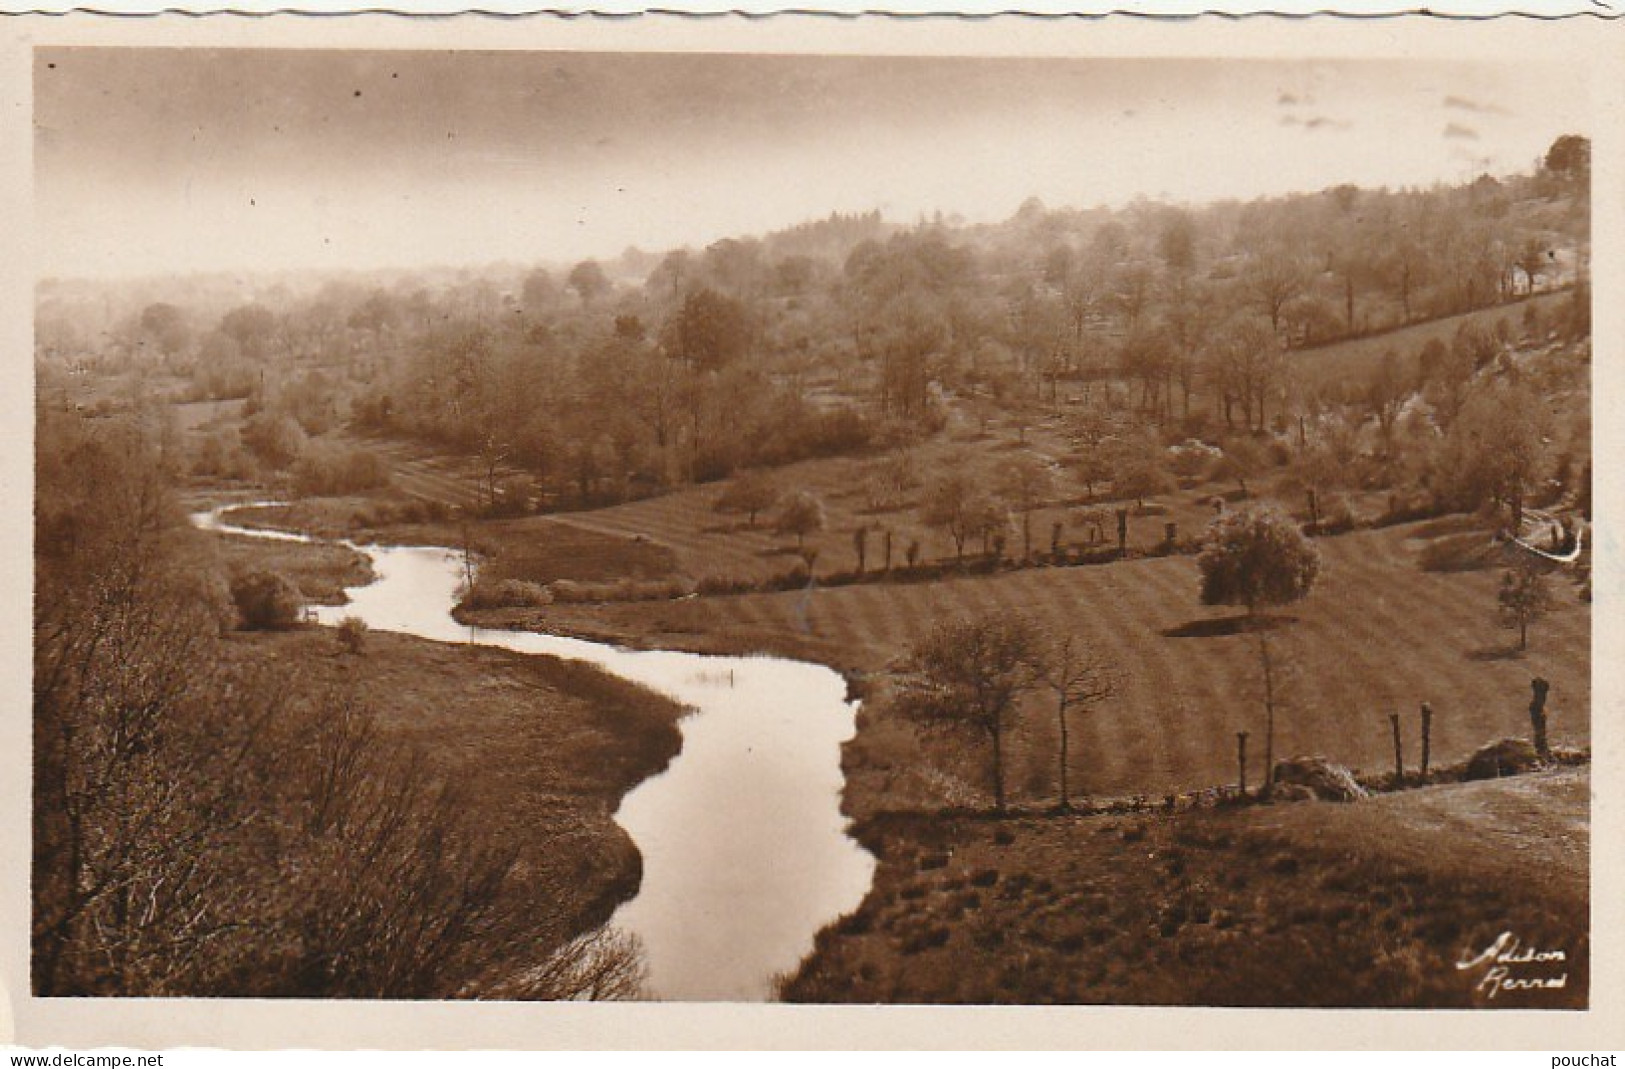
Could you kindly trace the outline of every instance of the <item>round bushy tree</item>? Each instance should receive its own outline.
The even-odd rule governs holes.
[[[780,490],[770,476],[762,472],[750,471],[737,475],[717,498],[714,504],[715,511],[747,514],[749,527],[754,528],[759,514],[771,508],[779,500]]]
[[[1251,619],[1261,608],[1288,604],[1306,596],[1318,575],[1320,563],[1319,551],[1288,516],[1270,505],[1225,512],[1214,519],[1208,527],[1198,560],[1201,578],[1201,601],[1209,605],[1244,605]]]
[[[1307,595],[1319,574],[1319,551],[1288,516],[1272,506],[1258,506],[1221,514],[1209,524],[1198,560],[1201,577],[1201,597],[1204,604],[1245,606],[1249,627],[1256,632],[1266,718],[1265,751],[1265,792],[1273,786],[1277,673],[1266,630],[1258,625],[1258,613],[1261,608],[1292,603]]]
[[[784,500],[775,521],[776,533],[796,535],[798,549],[803,548],[806,536],[823,530],[826,524],[826,516],[822,501],[809,491],[801,490],[793,493]]]

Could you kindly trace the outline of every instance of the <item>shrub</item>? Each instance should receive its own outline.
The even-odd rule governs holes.
[[[809,491],[801,490],[791,494],[783,500],[779,512],[774,521],[774,530],[780,534],[793,534],[797,539],[798,547],[803,545],[806,536],[823,530],[827,522],[823,502]]]
[[[1285,605],[1303,598],[1313,585],[1320,568],[1319,552],[1286,515],[1273,507],[1259,507],[1222,514],[1209,524],[1199,559],[1202,603],[1211,605],[1224,604],[1244,606],[1250,616],[1260,607]]]
[[[1168,467],[1174,474],[1184,477],[1198,476],[1204,473],[1222,457],[1222,451],[1197,439],[1188,439],[1182,443],[1168,448]]]
[[[278,573],[266,571],[250,571],[235,577],[230,584],[231,597],[237,608],[242,627],[249,630],[287,630],[298,623],[304,605],[298,589],[290,580]]]
[[[522,475],[507,478],[496,486],[494,498],[486,502],[479,511],[485,518],[513,518],[531,514],[534,510],[534,502],[539,497],[534,478]]]
[[[1350,501],[1344,494],[1327,495],[1320,503],[1320,520],[1315,530],[1317,534],[1330,535],[1345,533],[1357,527],[1357,520]]]
[[[306,436],[296,421],[286,416],[261,411],[247,420],[241,432],[243,442],[256,457],[269,467],[279,470],[289,467],[300,457],[306,446]]]
[[[715,511],[747,514],[749,526],[754,527],[759,514],[773,507],[781,493],[769,475],[759,472],[747,472],[737,477],[717,498],[713,506]]]
[[[473,610],[508,608],[537,608],[552,604],[555,600],[555,593],[548,587],[529,581],[510,579],[490,581],[477,578],[473,588],[466,593],[462,601],[462,608]]]
[[[192,473],[199,476],[241,479],[249,477],[252,472],[252,461],[240,446],[222,434],[213,434],[202,441],[192,462]]]
[[[387,464],[374,451],[319,442],[310,444],[300,456],[294,468],[295,485],[301,493],[309,495],[342,495],[385,486],[391,480]]]
[[[360,618],[348,616],[341,620],[336,630],[336,636],[342,648],[350,654],[359,655],[364,652],[367,632],[367,625]]]
[[[624,578],[610,582],[588,582],[565,579],[555,580],[542,591],[551,601],[563,604],[673,600],[691,595],[699,591],[702,586],[687,576],[676,575],[656,579],[642,580]]]
[[[400,523],[425,523],[442,522],[450,518],[453,509],[448,504],[440,500],[414,499],[395,503],[381,502],[359,508],[353,513],[354,521],[363,527],[377,527]]]

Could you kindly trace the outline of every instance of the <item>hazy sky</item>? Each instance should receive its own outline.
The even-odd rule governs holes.
[[[1586,90],[1578,70],[1424,63],[987,60],[637,55],[118,49],[39,49],[35,58],[36,202],[44,275],[109,275],[224,268],[376,267],[613,257],[631,243],[650,251],[786,226],[833,211],[880,210],[897,222],[939,209],[977,222],[1007,217],[1030,194],[1055,207],[1123,203],[1140,194],[1186,202],[1320,188],[1341,182],[1399,185],[1526,169],[1561,132],[1591,133]]]

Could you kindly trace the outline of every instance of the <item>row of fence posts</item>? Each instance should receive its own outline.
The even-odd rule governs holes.
[[[1537,677],[1531,681],[1532,697],[1529,709],[1533,736],[1533,745],[1540,760],[1549,761],[1551,756],[1548,735],[1548,720],[1545,707],[1551,684],[1543,678]],[[1428,702],[1420,704],[1421,736],[1420,779],[1426,781],[1430,771],[1433,710]],[[1394,747],[1396,785],[1405,782],[1405,766],[1400,713],[1390,713],[1389,717]],[[1248,731],[1237,731],[1238,789],[1242,796],[1247,795],[1247,749]],[[1269,778],[1269,770],[1266,770],[1266,783]]]

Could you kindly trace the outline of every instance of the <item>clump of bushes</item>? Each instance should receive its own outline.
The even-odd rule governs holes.
[[[379,502],[356,510],[353,514],[354,522],[365,527],[379,527],[399,523],[430,523],[447,521],[452,515],[452,507],[442,501],[426,499],[415,499],[402,502]]]
[[[289,579],[279,573],[258,570],[245,572],[233,578],[230,584],[231,598],[236,607],[243,628],[249,630],[287,630],[298,624],[303,608],[303,600],[299,590]]]
[[[548,584],[547,590],[552,601],[562,604],[580,604],[584,603],[671,600],[692,595],[700,590],[699,584],[687,576],[678,575],[644,580],[625,578],[609,582],[595,582],[561,579]]]
[[[367,627],[364,621],[356,617],[347,617],[341,620],[336,630],[336,636],[343,650],[353,655],[359,655],[364,652],[367,633]]]
[[[371,450],[314,441],[304,449],[294,467],[294,484],[302,494],[317,496],[350,494],[386,486],[390,480],[389,468],[380,456]]]
[[[1358,526],[1358,520],[1347,497],[1339,493],[1322,498],[1319,504],[1319,520],[1314,526],[1314,533],[1320,535],[1335,535],[1349,532]]]
[[[490,519],[515,518],[528,515],[535,511],[535,504],[539,499],[539,492],[534,479],[522,475],[509,478],[496,485],[494,496],[480,507],[479,516]]]
[[[477,579],[472,588],[466,592],[462,602],[463,609],[482,610],[506,608],[540,608],[553,603],[555,599],[553,592],[547,587],[537,583],[513,579],[491,580]]]

